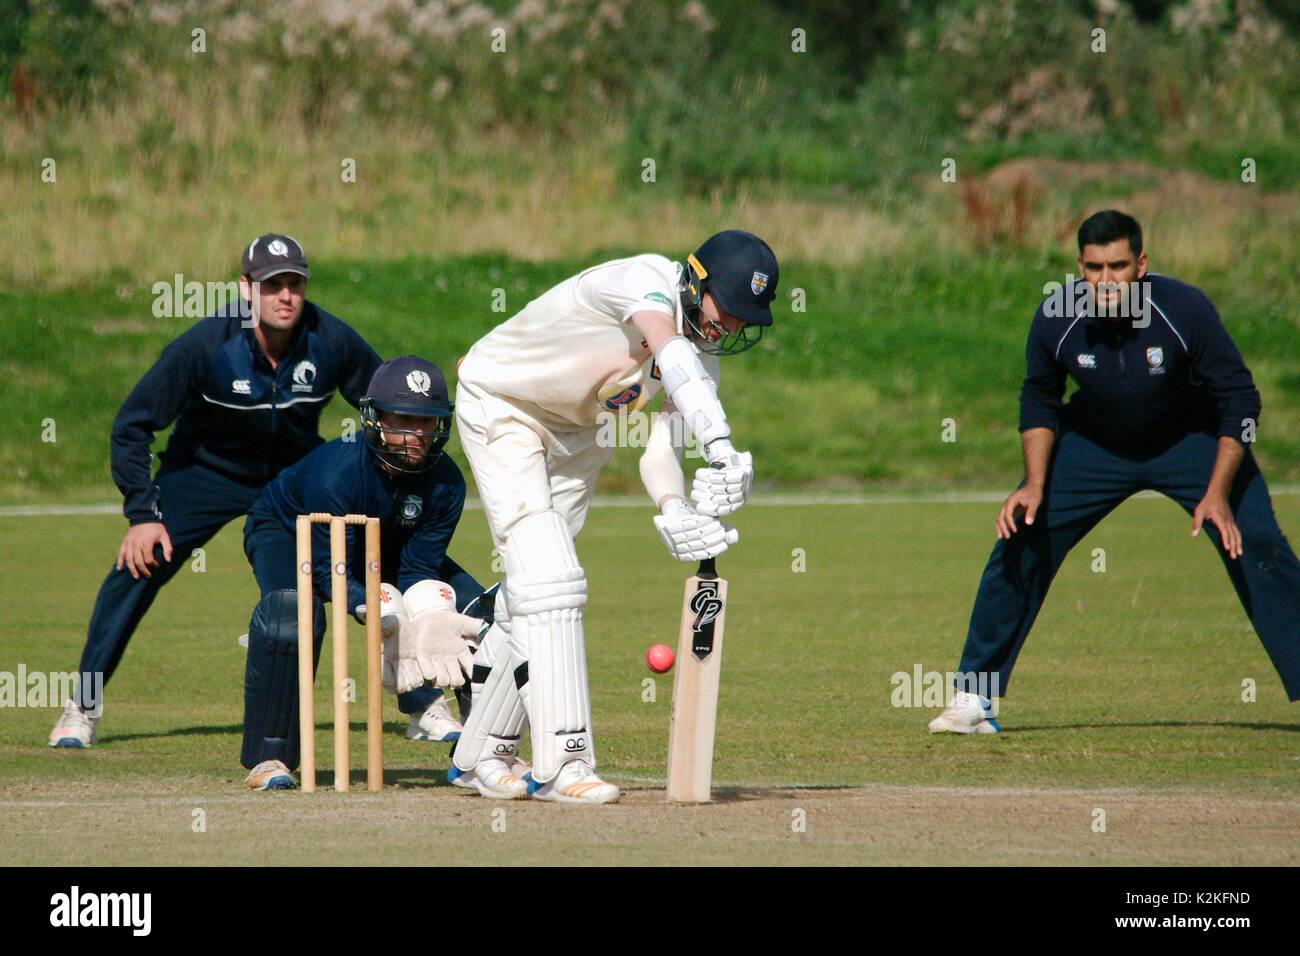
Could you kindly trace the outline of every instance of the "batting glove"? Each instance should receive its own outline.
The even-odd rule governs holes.
[[[672,498],[664,504],[661,514],[653,519],[654,525],[672,556],[681,561],[697,561],[718,556],[739,540],[739,532],[713,517],[696,512],[686,501],[680,498]]]
[[[700,514],[721,517],[737,511],[746,502],[753,479],[752,454],[735,452],[728,441],[714,442],[714,447],[718,446],[716,457],[711,454],[709,467],[696,470],[691,493],[696,509]]]

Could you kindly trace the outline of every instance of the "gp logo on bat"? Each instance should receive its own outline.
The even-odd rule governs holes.
[[[701,581],[690,602],[690,609],[695,615],[693,625],[692,652],[697,659],[704,660],[712,653],[714,642],[714,622],[723,609],[724,603],[718,595],[718,582],[714,580]]]

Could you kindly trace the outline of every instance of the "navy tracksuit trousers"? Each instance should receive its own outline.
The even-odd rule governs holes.
[[[1066,553],[1114,508],[1138,491],[1152,489],[1169,496],[1191,514],[1205,493],[1217,452],[1217,437],[1204,433],[1190,433],[1157,456],[1140,459],[1121,456],[1073,431],[1060,434],[1048,475],[1043,502],[1033,526],[1017,519],[1018,531],[1009,541],[997,541],[979,585],[959,670],[962,674],[997,675],[1001,692],[1006,690],[1014,664]],[[1208,522],[1204,528],[1222,558],[1233,585],[1292,702],[1300,698],[1300,563],[1276,522],[1265,480],[1248,449],[1228,498],[1242,536],[1243,554],[1236,560],[1226,557],[1216,528]]]
[[[192,559],[193,550],[204,546],[229,522],[247,514],[261,493],[262,487],[237,482],[201,465],[193,464],[175,469],[160,469],[155,478],[165,510],[162,521],[173,544],[172,561],[164,561],[161,545],[154,550],[159,566],[151,569],[151,577],[133,578],[129,570],[112,568],[101,586],[89,623],[87,639],[79,667],[81,674],[102,673],[104,685],[115,671],[134,632],[162,588]],[[93,694],[89,686],[83,696],[79,686],[78,703],[89,708],[98,702],[82,698]]]

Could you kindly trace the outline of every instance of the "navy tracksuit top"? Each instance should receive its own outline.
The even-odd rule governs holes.
[[[1062,313],[1061,301],[1074,298],[1079,284],[1043,301],[1034,315],[1026,349],[1027,371],[1020,395],[1020,431],[1040,427],[1077,431],[1111,451],[1147,457],[1161,452],[1189,433],[1202,432],[1241,439],[1249,424],[1257,425],[1262,403],[1250,373],[1209,300],[1199,289],[1164,276],[1149,274],[1136,283],[1147,307],[1142,317],[1103,318]],[[1078,385],[1067,404],[1062,402],[1068,377]]]
[[[337,438],[319,447],[301,461],[281,472],[267,487],[249,514],[247,533],[270,526],[287,536],[295,530],[297,515],[319,512],[340,515],[352,513],[379,517],[381,526],[381,572],[402,591],[423,579],[443,579],[447,551],[465,504],[466,484],[458,465],[443,453],[428,470],[417,474],[389,474],[359,433],[348,440]],[[363,530],[350,524],[345,531],[349,564],[347,604],[350,611],[365,601]],[[332,593],[328,525],[313,525],[313,578],[316,591],[324,597]]]
[[[162,507],[150,473],[150,449],[155,433],[176,422],[166,449],[160,456],[163,469],[175,469],[197,463],[238,482],[259,488],[324,442],[318,432],[320,415],[336,389],[355,408],[381,359],[352,327],[308,301],[291,340],[277,367],[273,369],[252,330],[232,307],[198,322],[168,345],[121,406],[111,430],[111,473],[124,498],[124,513],[132,524],[160,520]]]

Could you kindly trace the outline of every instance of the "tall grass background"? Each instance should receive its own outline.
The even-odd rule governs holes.
[[[1013,410],[1024,331],[1043,284],[1071,270],[1074,228],[1090,210],[1118,204],[1144,221],[1154,268],[1207,288],[1246,353],[1266,398],[1259,454],[1280,478],[1300,480],[1300,354],[1295,237],[1300,231],[1298,14],[1292,1],[932,0],[864,5],[836,0],[529,0],[489,3],[460,0],[293,0],[269,5],[216,0],[0,0],[0,196],[0,327],[5,343],[0,408],[16,429],[0,442],[0,495],[12,500],[101,494],[107,487],[106,430],[117,402],[182,322],[152,318],[149,288],[174,276],[227,281],[238,271],[238,252],[253,234],[276,228],[301,238],[314,265],[311,296],[356,324],[384,351],[429,350],[443,365],[501,317],[488,310],[494,288],[507,288],[513,307],[593,257],[651,249],[679,257],[717,228],[736,225],[763,234],[783,257],[781,325],[761,353],[728,365],[736,421],[764,444],[767,483],[780,488],[1005,484],[1018,469]],[[634,458],[611,471],[606,488],[634,488]],[[45,417],[68,423],[55,447],[36,440]],[[961,422],[955,448],[939,442],[939,421],[951,414]],[[808,311],[791,312],[793,290],[803,289]]]

